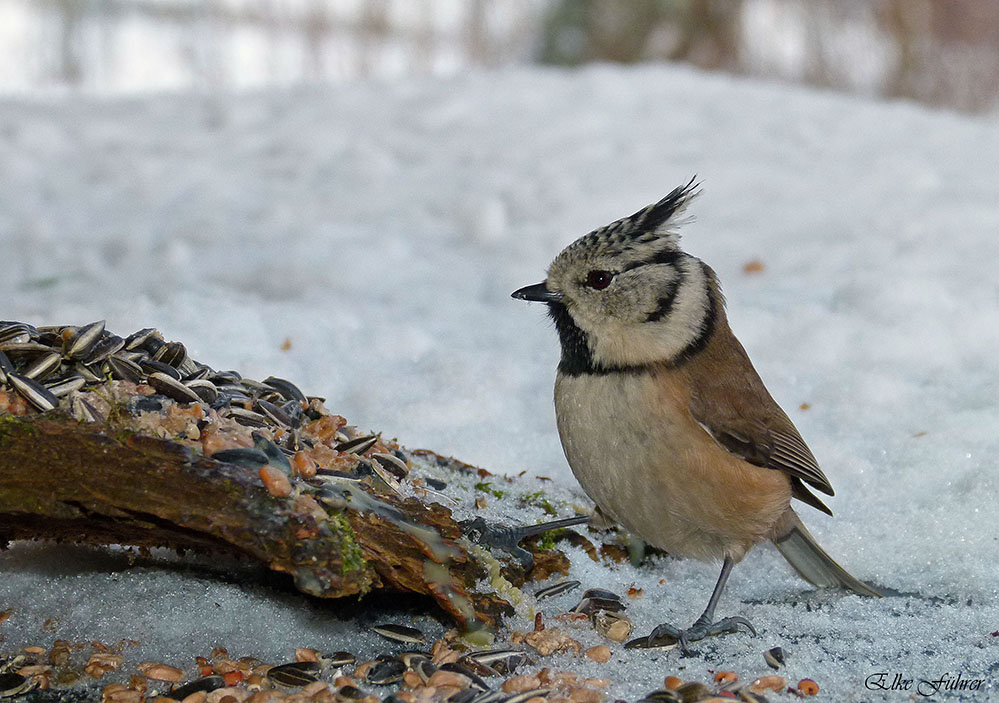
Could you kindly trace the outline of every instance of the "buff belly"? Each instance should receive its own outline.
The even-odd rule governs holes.
[[[701,559],[742,558],[751,546],[772,536],[773,528],[790,502],[790,484],[786,474],[752,465],[724,450],[689,414],[689,396],[666,375],[616,373],[600,375],[557,376],[555,402],[558,428],[565,455],[577,480],[602,511],[653,545],[671,553]]]

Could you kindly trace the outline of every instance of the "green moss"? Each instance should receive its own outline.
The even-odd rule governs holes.
[[[360,570],[366,566],[366,561],[356,539],[356,535],[345,514],[342,512],[331,515],[328,522],[340,544],[341,564],[342,573]]]
[[[542,508],[547,514],[555,516],[558,512],[557,508],[547,499],[544,491],[537,491],[532,493],[527,493],[519,495],[519,500],[522,505],[533,505]]]
[[[502,499],[506,494],[505,492],[499,489],[493,488],[491,483],[485,482],[480,482],[474,485],[475,489],[492,495],[498,499]]]
[[[19,433],[31,435],[36,434],[38,430],[28,421],[21,417],[12,415],[2,415],[0,418],[0,446],[6,443],[9,438]]]

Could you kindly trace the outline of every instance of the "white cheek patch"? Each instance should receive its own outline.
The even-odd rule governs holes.
[[[710,289],[711,283],[698,260],[691,257],[682,259],[675,264],[681,275],[668,313],[653,321],[627,321],[616,319],[586,321],[598,323],[591,328],[599,331],[589,336],[595,362],[608,367],[646,364],[673,360],[697,343],[710,329],[712,321],[708,319],[711,311]]]

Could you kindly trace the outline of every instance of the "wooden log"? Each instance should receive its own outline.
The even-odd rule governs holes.
[[[270,495],[259,474],[248,468],[218,462],[185,445],[92,423],[81,423],[56,411],[38,415],[0,416],[0,543],[23,539],[46,539],[81,543],[168,547],[178,550],[221,551],[244,556],[291,575],[297,588],[316,597],[336,598],[382,589],[422,594],[431,597],[464,628],[492,627],[498,617],[513,610],[507,602],[493,595],[476,592],[473,585],[487,573],[457,541],[462,529],[445,507],[378,492],[358,481],[355,490],[364,492],[338,510],[306,494],[283,497]]]

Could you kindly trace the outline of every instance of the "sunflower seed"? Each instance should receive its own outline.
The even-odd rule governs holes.
[[[388,639],[398,642],[420,644],[425,644],[424,634],[416,628],[390,623],[376,625],[371,628],[374,632]]]
[[[68,343],[65,353],[67,357],[73,359],[85,357],[97,343],[100,339],[104,332],[106,321],[101,320],[78,328],[75,335]]]
[[[305,418],[305,414],[300,403],[298,401],[290,400],[279,406],[283,412],[287,415],[291,423],[291,428],[297,428],[301,426]]]
[[[22,323],[3,323],[0,327],[0,343],[26,343],[31,341],[33,337],[39,336],[36,329],[33,334],[32,336],[32,331],[29,326]]]
[[[550,693],[551,689],[547,688],[541,688],[519,693],[504,699],[504,703],[523,703],[528,700],[535,697],[545,697]]]
[[[16,673],[4,673],[0,675],[0,698],[6,698],[18,696],[29,691],[38,685],[38,680],[34,678],[28,678]]]
[[[106,379],[93,370],[81,363],[75,363],[72,368],[73,372],[81,376],[86,380],[88,384],[100,384]]]
[[[22,371],[21,376],[41,381],[59,368],[63,357],[58,353],[51,353],[41,356]]]
[[[124,344],[124,340],[116,335],[109,335],[100,340],[91,348],[90,353],[86,356],[85,363],[91,366],[105,360],[111,355],[121,350]]]
[[[4,352],[0,352],[0,384],[7,384],[7,375],[16,371],[16,368]]]
[[[150,373],[160,373],[170,377],[179,382],[182,379],[180,373],[174,368],[162,362],[151,359],[144,359],[138,362],[143,371]]]
[[[764,659],[768,666],[775,670],[779,670],[786,662],[786,655],[783,649],[778,646],[767,650],[764,654]]]
[[[425,685],[429,679],[438,669],[429,659],[423,657],[415,661],[415,665],[410,667],[414,671],[419,675]]]
[[[337,651],[325,657],[326,664],[331,667],[336,667],[347,666],[356,663],[356,656],[350,652],[342,651]]]
[[[570,612],[581,613],[591,616],[600,611],[615,612],[623,611],[626,607],[620,600],[595,597],[584,597]]]
[[[449,698],[448,699],[448,703],[469,703],[478,696],[482,692],[474,688],[467,688],[456,693]]]
[[[108,358],[108,364],[112,377],[118,379],[127,381],[138,384],[143,380],[144,374],[142,369],[139,364],[120,355],[114,354]]]
[[[239,424],[248,427],[266,427],[268,423],[266,418],[261,414],[238,407],[229,407],[226,414]]]
[[[49,353],[53,351],[52,347],[48,345],[35,342],[5,342],[0,344],[0,351],[5,352],[8,356],[21,358],[34,356],[41,353]]]
[[[234,465],[253,470],[257,470],[262,467],[269,464],[268,456],[263,452],[255,448],[237,448],[221,450],[216,452],[210,456],[213,460]]]
[[[500,703],[507,700],[507,694],[500,689],[498,689],[479,693],[476,697],[472,699],[472,703]]]
[[[600,599],[622,601],[621,597],[615,593],[604,589],[594,588],[586,590],[583,594],[581,598],[598,598]]]
[[[177,369],[187,357],[186,347],[181,342],[169,342],[160,347],[153,355],[153,359],[169,365]]]
[[[231,370],[223,371],[216,372],[212,375],[208,379],[217,384],[230,384],[237,383],[243,378],[238,372]]]
[[[371,458],[378,462],[384,468],[400,479],[405,479],[409,473],[409,468],[407,464],[394,455],[386,453],[374,453]]]
[[[264,380],[265,384],[278,391],[285,399],[300,402],[306,402],[306,396],[292,383],[286,380],[271,376]]]
[[[369,449],[377,442],[378,438],[376,435],[369,435],[360,437],[337,444],[334,448],[340,452],[357,454],[360,455]]]
[[[144,340],[140,348],[151,356],[154,355],[166,344],[161,337],[154,335]]]
[[[200,397],[193,391],[178,380],[166,374],[158,372],[149,373],[148,379],[148,383],[159,393],[181,403],[200,403]]]
[[[642,700],[655,703],[683,703],[683,699],[681,695],[672,690],[666,689],[659,689],[646,694]]]
[[[711,690],[706,684],[699,682],[690,682],[682,685],[674,691],[681,697],[683,703],[693,703],[711,696]]]
[[[554,585],[543,588],[535,593],[535,598],[539,600],[546,598],[553,597],[573,590],[581,585],[581,582],[577,580],[566,580]]]
[[[251,436],[254,442],[254,447],[266,456],[269,464],[287,474],[291,474],[292,470],[289,460],[282,450],[278,446],[258,432],[252,432]]]
[[[458,661],[469,660],[479,663],[491,668],[503,676],[512,675],[518,667],[529,661],[526,653],[520,650],[511,650],[490,650],[471,653],[464,656]]]
[[[124,348],[129,351],[133,351],[141,348],[144,343],[150,338],[160,334],[155,328],[144,328],[128,336],[125,340]]]
[[[182,379],[185,383],[197,380],[205,380],[213,373],[211,368],[201,364],[195,366],[194,370],[184,375]]]
[[[407,667],[399,660],[393,657],[378,659],[376,663],[369,668],[365,676],[365,681],[370,684],[377,685],[387,685],[401,681]]]
[[[255,409],[268,418],[275,424],[283,427],[292,428],[292,420],[283,410],[273,403],[263,399],[258,399],[255,404]]]
[[[209,404],[213,403],[219,396],[217,389],[210,381],[201,379],[196,379],[185,381],[185,385],[191,390],[198,395],[201,400]]]
[[[9,373],[8,378],[10,385],[36,408],[43,412],[53,410],[58,406],[59,402],[58,398],[44,386],[34,380],[15,373]]]
[[[267,673],[267,678],[279,686],[291,688],[305,686],[318,680],[318,675],[321,670],[321,665],[315,662],[294,662],[273,667]]]
[[[174,689],[168,693],[163,694],[165,697],[180,701],[195,693],[204,691],[209,693],[225,686],[225,682],[222,676],[213,675],[194,680],[188,683]]]
[[[365,693],[356,687],[350,685],[346,685],[337,690],[337,695],[338,697],[350,700],[357,700],[365,698]]]
[[[239,381],[240,385],[256,397],[273,391],[269,386],[253,379],[244,378]]]
[[[82,376],[76,375],[72,375],[60,381],[46,385],[47,387],[55,396],[60,398],[80,389],[86,384],[86,380]]]
[[[470,680],[473,687],[479,690],[489,690],[488,684],[477,674],[467,666],[457,662],[449,662],[441,665],[440,669],[460,674],[466,677]],[[489,671],[495,672],[495,670],[489,669]]]
[[[72,399],[71,411],[74,418],[80,422],[99,423],[103,423],[105,419],[102,414],[93,407],[89,402],[78,396]]]

